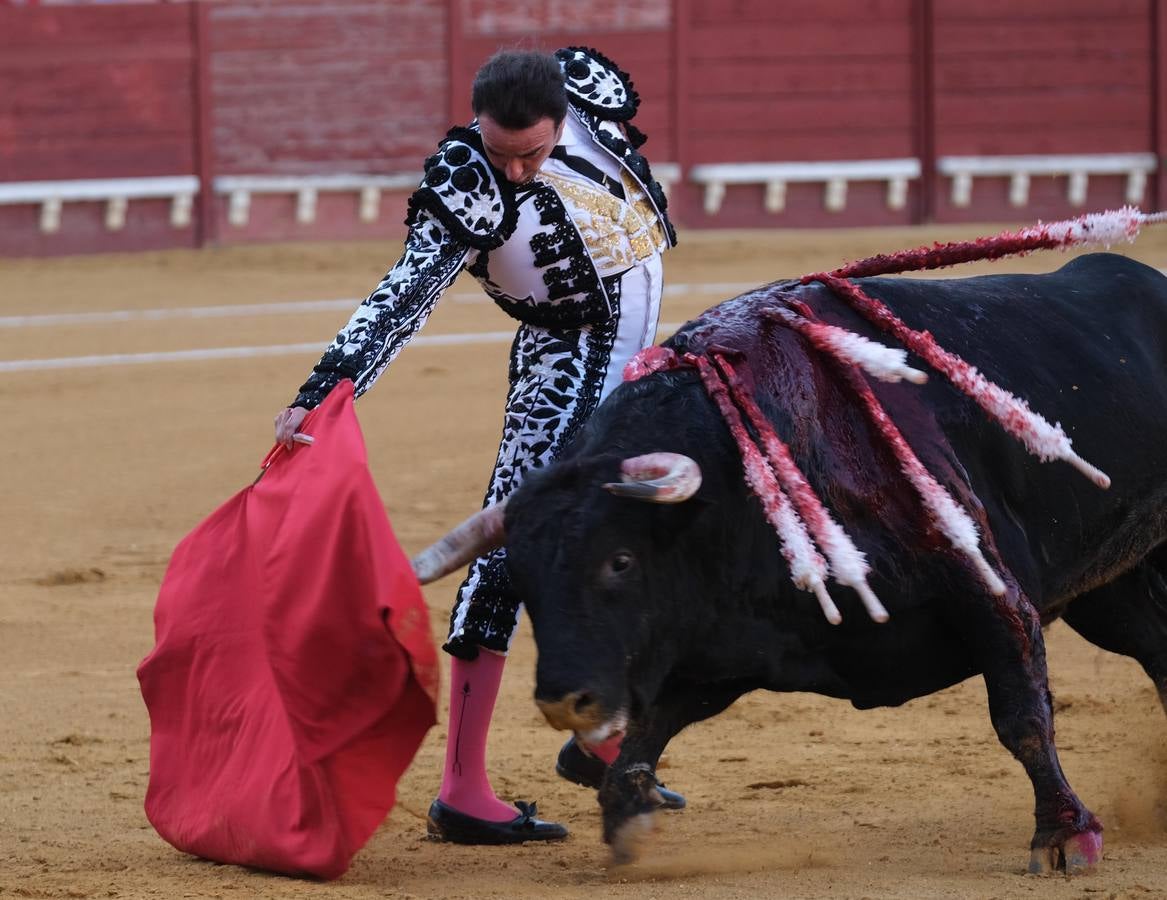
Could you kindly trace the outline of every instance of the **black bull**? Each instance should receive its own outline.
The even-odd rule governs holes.
[[[1167,279],[1150,267],[1113,254],[1093,254],[1044,275],[998,275],[949,280],[861,279],[864,290],[1066,430],[1079,454],[1112,476],[1112,487],[1104,491],[1061,462],[1042,463],[938,374],[924,385],[872,383],[872,387],[920,459],[981,527],[981,548],[1007,587],[995,598],[937,534],[880,436],[871,427],[833,364],[784,327],[768,327],[761,312],[780,287],[806,304],[823,320],[887,341],[824,286],[777,285],[738,297],[703,314],[667,343],[677,351],[740,350],[751,364],[756,400],[826,504],[868,558],[871,586],[892,615],[886,624],[871,622],[852,589],[830,585],[844,622],[828,625],[812,595],[794,587],[777,538],[743,479],[741,454],[693,369],[662,371],[623,385],[603,404],[561,461],[529,477],[505,508],[505,540],[513,582],[530,615],[538,650],[536,698],[553,724],[596,736],[623,725],[627,737],[599,792],[605,839],[623,856],[636,819],[655,807],[653,770],[668,741],[688,724],[714,716],[751,690],[808,691],[849,700],[858,708],[898,705],[982,673],[996,735],[1028,772],[1036,798],[1031,871],[1086,871],[1101,859],[1101,826],[1069,786],[1058,764],[1041,626],[1059,617],[1097,646],[1137,659],[1167,702]],[[603,489],[621,480],[621,461],[662,450],[696,460],[703,480],[693,499],[669,505],[641,502]]]

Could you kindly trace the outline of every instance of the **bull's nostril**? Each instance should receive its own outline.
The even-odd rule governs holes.
[[[557,700],[536,699],[536,703],[550,724],[560,730],[588,731],[598,726],[603,718],[603,705],[599,694],[591,691],[578,691],[563,695]]]

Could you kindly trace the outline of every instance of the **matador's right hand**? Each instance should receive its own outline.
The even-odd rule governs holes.
[[[294,443],[312,444],[313,440],[310,435],[299,433],[297,429],[310,411],[302,407],[290,407],[281,411],[275,418],[275,441],[291,451]]]

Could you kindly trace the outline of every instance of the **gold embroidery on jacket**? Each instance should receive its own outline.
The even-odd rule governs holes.
[[[665,231],[646,192],[642,190],[638,182],[626,171],[621,169],[621,178],[627,200],[643,224],[651,241],[654,252],[663,252],[667,247],[667,240]]]
[[[554,188],[568,202],[572,217],[598,270],[609,274],[627,269],[650,258],[666,246],[664,231],[647,196],[623,169],[621,173],[626,199],[621,201],[602,186],[541,170],[537,177]]]

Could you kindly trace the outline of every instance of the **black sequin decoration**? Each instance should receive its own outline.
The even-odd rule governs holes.
[[[455,188],[461,191],[469,193],[477,188],[480,180],[479,176],[469,167],[464,166],[455,170],[451,178],[451,182]]]
[[[471,157],[470,149],[463,145],[454,145],[445,152],[444,157],[447,163],[456,167],[463,166],[470,161]]]

